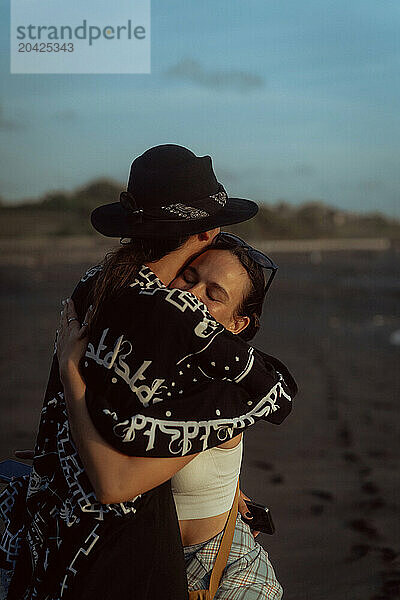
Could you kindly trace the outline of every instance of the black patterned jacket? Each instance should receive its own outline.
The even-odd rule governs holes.
[[[142,267],[136,279],[118,299],[118,303],[110,302],[105,306],[101,326],[92,335],[82,367],[87,386],[86,400],[91,417],[101,435],[112,445],[124,454],[135,456],[181,456],[201,451],[224,442],[261,419],[278,424],[289,414],[297,387],[288,370],[280,361],[257,350],[227,330],[209,314],[205,305],[189,292],[166,288],[148,267]]]
[[[296,384],[284,365],[277,360],[254,349],[217,323],[198,299],[190,293],[166,288],[148,267],[142,266],[134,282],[116,299],[103,306],[100,324],[92,333],[82,367],[87,386],[86,401],[93,422],[104,439],[124,454],[135,456],[171,457],[194,453],[219,444],[262,419],[279,424],[290,412]],[[177,600],[186,598],[186,579],[177,523],[169,482],[125,503],[105,505],[98,503],[71,436],[57,360],[54,355],[41,415],[31,475],[12,482],[0,496],[0,515],[6,524],[0,547],[0,567],[13,574],[8,599],[13,600],[107,600],[131,594],[132,586],[142,600],[160,596]],[[100,267],[94,267],[85,274],[72,295],[80,320],[86,312],[93,283]],[[108,577],[111,568],[118,570],[118,578]]]

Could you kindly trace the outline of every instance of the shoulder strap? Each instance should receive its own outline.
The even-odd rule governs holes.
[[[225,529],[211,575],[209,587],[209,596],[210,600],[213,600],[218,588],[224,570],[226,566],[233,539],[236,522],[238,511],[239,485],[239,480],[238,482],[234,499],[226,524]]]

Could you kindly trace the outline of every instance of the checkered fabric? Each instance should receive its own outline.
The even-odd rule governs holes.
[[[277,579],[267,553],[255,540],[248,525],[244,523],[238,514],[232,545],[226,566],[217,592],[213,600],[280,600],[283,594],[283,590]],[[185,547],[184,549],[189,591],[208,588],[211,573],[223,533],[222,532],[205,543]]]

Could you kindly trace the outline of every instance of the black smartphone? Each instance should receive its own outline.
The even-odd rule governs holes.
[[[266,506],[259,504],[249,500],[245,500],[247,506],[252,516],[252,519],[247,519],[242,514],[242,520],[249,525],[252,530],[258,531],[272,535],[275,531],[275,528],[270,511]]]
[[[31,471],[31,466],[21,462],[9,459],[0,462],[0,482],[9,482],[15,477],[19,477],[25,475],[29,475]]]

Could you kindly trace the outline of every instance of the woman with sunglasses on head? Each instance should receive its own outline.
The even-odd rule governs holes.
[[[215,562],[221,559],[224,529],[232,518],[229,513],[240,470],[243,445],[243,433],[224,444],[201,453],[192,461],[173,476],[171,483],[179,521],[185,557],[189,591],[208,589],[213,600],[280,600],[283,592],[265,550],[256,542],[248,524],[244,523],[240,515],[235,516],[234,532],[230,549],[225,551],[226,565],[218,582],[215,577]],[[261,315],[267,292],[278,268],[269,257],[253,248],[233,234],[221,233],[215,240],[212,246],[191,262],[170,285],[190,291],[205,303],[210,313],[227,328],[247,341],[253,339],[259,329]]]
[[[167,287],[188,260],[210,244],[221,226],[252,218],[258,209],[251,201],[229,198],[214,174],[210,156],[198,157],[181,146],[166,145],[152,148],[133,162],[126,192],[121,193],[120,201],[97,208],[92,214],[93,227],[108,237],[130,238],[130,243],[111,254],[84,275],[72,294],[77,313],[68,305],[63,317],[64,332],[78,332],[89,305],[93,304],[88,331],[89,342],[83,362],[78,344],[60,346],[52,364],[41,415],[31,475],[12,482],[0,497],[0,512],[7,523],[0,549],[0,567],[12,578],[7,599],[64,600],[109,600],[133,593],[142,600],[159,597],[183,600],[187,593],[183,554],[169,479],[198,452],[216,446],[262,419],[280,423],[290,411],[296,385],[285,367],[278,361],[255,350],[213,318],[195,295]],[[162,478],[147,465],[155,458],[162,459]],[[135,467],[135,476],[123,476]]]
[[[240,434],[215,447],[198,454],[172,477],[172,489],[178,516],[186,563],[189,591],[211,588],[211,595],[217,600],[280,600],[282,591],[266,552],[254,539],[248,525],[234,515],[234,530],[230,548],[225,549],[227,565],[221,577],[210,580],[220,548],[224,530],[234,501],[241,465],[243,440]],[[171,283],[169,287],[190,292],[205,304],[210,314],[228,330],[246,340],[252,339],[258,330],[264,299],[278,267],[269,258],[232,234],[222,233],[217,236],[211,246],[192,260]],[[97,453],[90,456],[91,451],[84,438],[75,440],[87,458],[89,476],[95,484],[99,477],[98,471],[102,471],[103,487],[108,489],[108,501],[115,502],[128,499],[133,492],[144,491],[150,484],[157,485],[165,480],[164,459],[147,459],[142,471],[134,462],[128,467],[113,451],[104,446],[104,452],[109,453],[107,461]],[[63,344],[70,344],[69,351],[76,361],[84,354],[85,340],[73,342],[74,336],[65,324],[65,319],[60,331],[59,352],[64,353]],[[68,315],[74,315],[73,305],[69,304]]]

